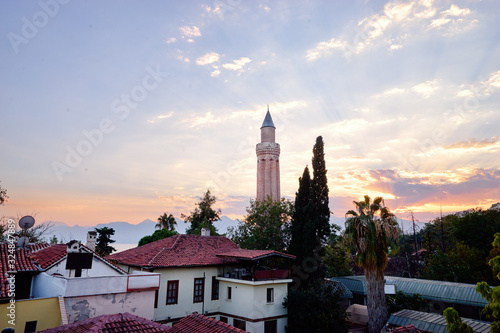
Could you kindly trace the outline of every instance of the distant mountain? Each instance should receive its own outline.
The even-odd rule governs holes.
[[[59,241],[68,242],[71,240],[78,240],[86,244],[87,232],[99,228],[106,227],[115,229],[115,234],[113,238],[117,241],[112,245],[122,251],[125,247],[114,245],[125,244],[137,244],[142,237],[152,234],[155,230],[156,222],[149,219],[147,219],[138,224],[133,224],[126,222],[112,222],[104,224],[99,224],[95,226],[70,226],[62,222],[54,222],[53,228],[47,233],[46,238],[51,238],[54,234]],[[220,234],[226,234],[229,227],[236,226],[239,222],[226,216],[222,216],[220,221],[215,222],[215,226]],[[175,230],[183,235],[190,225],[177,217],[176,219],[177,224]],[[412,221],[398,219],[398,222],[405,233],[412,232]],[[345,227],[345,218],[341,217],[331,216],[329,223],[339,225],[343,230]],[[417,231],[423,227],[423,223],[417,223]]]

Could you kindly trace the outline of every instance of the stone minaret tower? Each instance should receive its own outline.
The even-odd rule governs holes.
[[[261,143],[258,143],[256,147],[257,161],[257,201],[263,201],[267,199],[269,195],[273,201],[280,201],[280,170],[279,165],[280,145],[275,142],[275,127],[269,111],[269,106],[261,129]]]

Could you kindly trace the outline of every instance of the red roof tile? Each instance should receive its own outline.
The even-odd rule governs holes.
[[[188,316],[187,316],[182,319],[176,324],[173,327],[168,333],[210,333],[214,332],[221,333],[247,333],[244,331],[228,324],[209,317],[207,317],[197,313],[194,313]]]
[[[218,254],[217,256],[222,257],[230,257],[240,259],[249,259],[253,260],[260,259],[265,257],[274,256],[279,256],[291,259],[295,259],[295,256],[287,254],[272,250],[256,250],[238,249]]]
[[[7,272],[10,271],[14,270],[18,272],[37,272],[38,268],[34,265],[29,256],[30,250],[26,248],[15,248],[14,253],[9,253],[8,243],[1,243],[0,246],[0,298],[8,298],[8,289]],[[10,254],[16,255],[14,261],[15,261],[14,267],[10,266],[9,260],[12,260],[12,257],[8,258]]]
[[[106,258],[126,265],[142,267],[176,267],[207,266],[220,265],[224,263],[224,259],[216,255],[218,254],[235,250],[240,248],[234,242],[224,236],[210,236],[186,235],[180,234],[163,239],[138,247],[110,255]]]
[[[66,244],[54,244],[52,246],[32,252],[31,257],[42,269],[45,269],[66,256],[67,252],[67,248]]]
[[[167,326],[127,313],[120,314],[103,315],[81,321],[42,331],[40,333],[89,333],[116,333],[137,332],[146,333],[167,332],[171,332],[171,328]]]

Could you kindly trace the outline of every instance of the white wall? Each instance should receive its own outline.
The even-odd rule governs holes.
[[[87,296],[69,297],[65,297],[65,304],[68,315],[69,324],[70,323],[105,314],[111,314],[128,312],[135,315],[151,320],[154,318],[154,303],[155,291],[143,291],[141,292],[132,292]]]
[[[67,283],[67,279],[50,276],[43,272],[38,274],[33,277],[33,284],[31,292],[31,296],[34,298],[55,297],[59,295],[64,295],[66,291]]]

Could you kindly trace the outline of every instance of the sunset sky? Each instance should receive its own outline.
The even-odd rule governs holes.
[[[0,209],[0,216],[20,216],[36,213],[37,222],[48,220],[83,225],[120,221],[138,223],[148,218],[155,220],[161,213],[188,214],[207,188],[218,198],[216,207],[231,218],[241,217],[256,192],[256,144],[260,139],[260,129],[268,104],[276,127],[276,138],[281,147],[281,188],[283,197],[293,199],[304,167],[311,164],[312,148],[317,136],[323,135],[330,192],[330,209],[339,218],[366,194],[385,197],[387,206],[406,220],[411,209],[422,223],[444,213],[476,207],[487,208],[500,200],[500,2],[495,0],[449,1],[239,1],[94,1],[42,0],[38,1],[3,1],[0,5],[0,186],[7,189],[10,198]]]

